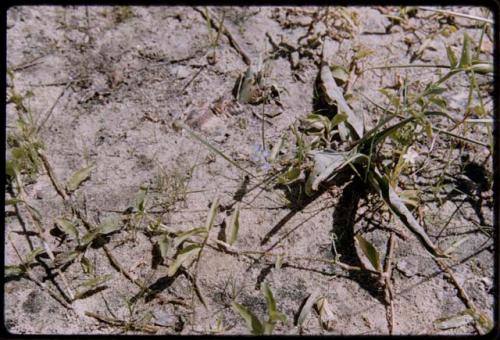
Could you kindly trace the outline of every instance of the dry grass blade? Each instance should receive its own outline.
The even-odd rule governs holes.
[[[329,66],[327,65],[322,65],[320,73],[320,86],[323,92],[328,105],[337,105],[338,110],[347,114],[347,118],[345,122],[340,124],[341,125],[345,123],[352,128],[354,135],[354,139],[356,140],[360,138],[364,135],[364,118],[361,112],[356,113],[350,108],[345,99],[340,88],[336,83]]]
[[[320,291],[316,290],[314,292],[310,294],[310,295],[305,302],[298,316],[296,325],[300,328],[307,317],[310,313],[319,296],[319,292]]]

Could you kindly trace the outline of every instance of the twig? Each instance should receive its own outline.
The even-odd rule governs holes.
[[[493,24],[494,22],[495,21],[482,17],[480,17],[452,11],[444,10],[437,9],[430,7],[419,6],[418,9],[429,11],[436,12],[444,14],[456,16],[465,18],[479,21],[484,22],[489,24]]]
[[[52,167],[47,157],[43,151],[39,149],[40,150],[37,150],[39,156],[42,160],[45,168],[50,179],[54,187],[58,194],[62,197],[64,201],[68,201],[68,196],[65,190],[57,179],[54,172]]]
[[[87,311],[85,313],[86,316],[94,318],[99,321],[114,326],[125,327],[129,327],[133,330],[140,331],[144,331],[150,333],[156,333],[160,330],[156,325],[148,324],[143,325],[132,323],[134,322],[129,322],[122,320],[107,317]]]
[[[194,10],[195,10],[201,14],[206,20],[210,20],[211,23],[213,27],[217,28],[218,30],[222,30],[222,32],[228,39],[231,45],[242,57],[245,64],[249,65],[251,64],[251,60],[247,53],[242,49],[232,35],[225,26],[223,27],[218,27],[217,24],[218,21],[216,15],[208,9],[207,10],[209,16],[202,10],[199,8],[195,7]]]
[[[50,108],[45,115],[45,119],[44,117],[41,122],[37,127],[35,131],[35,132],[39,132],[46,122],[50,117],[52,114],[54,109],[58,103],[59,101],[65,93],[68,88],[70,87],[73,82],[71,79],[70,81],[68,81],[66,85],[59,95],[56,99],[52,106]]]
[[[464,289],[455,277],[452,270],[449,267],[444,261],[438,258],[434,258],[435,261],[442,270],[446,273],[453,284],[457,290],[459,294],[458,294],[461,299],[468,308],[476,311],[478,310],[473,301],[469,297]],[[476,329],[481,335],[484,334],[482,329],[475,318],[475,325]]]
[[[205,68],[207,66],[204,64],[195,74],[186,84],[181,90],[180,93],[181,95],[186,89],[198,76]]]
[[[43,55],[36,57],[29,61],[21,63],[21,64],[12,68],[12,71],[20,71],[25,69],[42,63],[43,62],[36,62],[40,59],[44,58],[45,56],[46,55]]]
[[[391,233],[388,244],[388,250],[384,265],[385,266],[383,275],[384,279],[385,289],[385,298],[387,305],[388,310],[387,317],[389,332],[392,336],[394,329],[394,317],[393,292],[391,280],[392,272],[392,262],[394,250],[396,245],[395,240],[394,233]]]

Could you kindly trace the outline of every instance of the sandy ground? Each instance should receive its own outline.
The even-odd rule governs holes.
[[[273,145],[284,135],[291,137],[289,125],[313,111],[314,85],[322,52],[329,63],[351,70],[348,90],[350,107],[364,114],[366,126],[373,127],[383,114],[370,100],[385,107],[389,103],[379,90],[394,87],[404,79],[413,86],[437,80],[439,68],[366,69],[377,66],[410,64],[449,64],[445,46],[450,46],[459,57],[465,31],[475,43],[481,38],[482,23],[470,19],[421,10],[402,15],[400,8],[332,8],[327,16],[325,8],[230,7],[209,9],[219,18],[225,10],[224,24],[243,53],[239,52],[225,34],[219,35],[199,11],[189,7],[11,7],[7,14],[7,55],[8,75],[7,132],[16,132],[19,116],[32,117],[56,179],[65,184],[77,170],[94,165],[89,177],[64,202],[43,166],[33,175],[22,174],[27,198],[40,213],[47,244],[59,261],[78,248],[76,237],[67,237],[55,225],[62,217],[74,222],[81,238],[87,228],[72,207],[84,212],[85,219],[94,225],[114,218],[120,228],[95,240],[56,270],[46,251],[36,256],[29,274],[8,276],[4,285],[5,327],[14,334],[178,334],[250,334],[244,319],[230,307],[233,300],[249,309],[263,321],[267,318],[266,301],[260,289],[262,281],[270,286],[278,308],[288,320],[276,324],[273,334],[403,334],[478,334],[478,324],[466,322],[440,330],[435,321],[461,312],[473,305],[490,320],[494,314],[494,264],[492,190],[488,188],[478,197],[436,194],[433,190],[443,172],[453,176],[460,174],[461,157],[466,150],[474,161],[492,173],[492,157],[487,147],[459,142],[447,135],[435,133],[433,139],[420,138],[414,146],[418,155],[412,168],[401,176],[400,186],[421,191],[418,215],[431,239],[443,249],[467,237],[446,262],[449,268],[446,273],[412,235],[373,194],[361,195],[364,185],[349,178],[298,210],[286,205],[285,190],[270,186],[248,190],[263,180],[265,172],[255,155],[262,139],[262,126],[268,147]],[[319,260],[333,260],[332,237],[337,237],[337,250],[351,266],[353,232],[365,236],[384,257],[390,232],[397,233],[392,275],[392,321],[382,289],[373,278]],[[177,253],[172,243],[162,256],[160,246],[168,234],[157,225],[174,232],[203,227],[215,196],[221,204],[197,265],[185,264],[173,278],[166,274]],[[5,265],[19,265],[21,257],[44,245],[25,205],[6,205],[5,230]],[[232,91],[239,76],[247,69],[245,54],[254,63],[271,55],[266,81],[280,91],[280,103],[234,105]],[[455,76],[446,86],[447,111],[457,119],[463,118],[469,92],[466,74]],[[315,291],[327,299],[332,312],[329,324],[321,324],[319,310],[313,309],[299,329],[295,323],[305,300]],[[258,178],[251,178],[188,134],[173,127],[176,119],[188,123],[194,131]],[[224,251],[216,242],[226,240],[236,200],[240,207],[240,229],[234,245],[237,253]],[[455,132],[488,144],[487,124],[473,124]],[[487,118],[492,115],[491,77],[478,76],[488,114],[469,118]],[[74,292],[88,291],[75,301],[60,303],[53,296],[68,295],[61,272]],[[484,34],[480,59],[493,61],[491,35]],[[137,212],[136,199],[141,187],[149,187],[143,216]],[[492,18],[486,9],[453,7],[453,11]],[[445,130],[449,123],[436,118],[434,126]],[[193,288],[194,280],[205,301],[205,307]],[[6,187],[6,198],[12,198],[16,191]],[[22,98],[24,109],[11,97]],[[95,277],[103,283],[88,284]],[[8,158],[14,145],[7,145]],[[202,242],[201,235],[190,238]]]

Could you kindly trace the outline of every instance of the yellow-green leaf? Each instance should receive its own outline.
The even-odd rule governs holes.
[[[95,166],[91,165],[92,166],[85,167],[79,170],[72,175],[66,186],[67,190],[70,192],[74,191],[79,187],[82,182],[89,178],[92,170],[94,170]]]
[[[355,243],[355,247],[359,258],[363,267],[372,271],[381,272],[382,270],[379,256],[378,252],[374,246],[360,235],[356,235],[354,239]]]
[[[197,255],[201,248],[201,244],[194,244],[186,247],[179,252],[175,259],[169,267],[167,274],[167,276],[171,277],[175,275],[181,265],[183,264],[193,257]]]
[[[232,216],[229,228],[229,236],[228,243],[231,245],[236,241],[239,229],[239,221],[240,207],[239,203],[237,204],[236,205],[235,210]]]

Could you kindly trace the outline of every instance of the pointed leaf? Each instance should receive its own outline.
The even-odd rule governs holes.
[[[100,233],[100,229],[98,228],[97,228],[87,232],[81,239],[81,241],[80,245],[83,247],[84,247],[91,243]]]
[[[464,35],[463,43],[463,47],[459,64],[460,69],[461,68],[466,68],[470,66],[471,64],[471,52],[470,47],[471,39],[469,35],[465,32]]]
[[[235,209],[235,210],[232,216],[229,228],[229,237],[228,241],[229,245],[231,245],[236,241],[239,229],[239,223],[240,207],[239,203],[237,203]]]
[[[297,326],[301,327],[301,326],[307,317],[310,313],[312,309],[312,308],[317,301],[319,296],[319,294],[318,290],[314,290],[307,299],[302,308],[297,319]]]
[[[261,283],[261,290],[266,300],[266,302],[268,309],[268,314],[270,314],[277,311],[276,308],[276,304],[271,290],[266,282],[262,282],[264,283]]]
[[[364,268],[368,269],[372,271],[381,272],[382,270],[381,266],[380,259],[378,252],[374,246],[360,235],[356,235],[354,239],[355,243],[356,251],[361,262]]]
[[[55,221],[58,228],[71,238],[74,239],[78,239],[78,231],[76,227],[70,220],[64,218],[60,218]]]
[[[137,195],[135,199],[135,208],[139,211],[144,211],[144,205],[145,199],[148,189],[148,187],[141,186]]]
[[[35,260],[36,256],[43,254],[46,251],[42,248],[38,247],[39,248],[36,248],[28,254],[25,258],[25,264],[29,264],[33,262]]]
[[[201,244],[194,244],[186,247],[180,251],[173,262],[169,267],[167,274],[167,276],[171,277],[175,275],[180,266],[186,262],[190,259],[197,255],[201,248]]]
[[[217,211],[219,204],[219,199],[217,196],[212,203],[211,208],[206,221],[205,228],[207,231],[208,232],[210,231],[214,223],[217,212]]]
[[[6,206],[11,205],[15,205],[15,204],[24,202],[23,200],[15,198],[11,198],[13,199],[5,199],[5,204]]]
[[[88,258],[84,256],[83,255],[80,261],[80,262],[82,269],[85,274],[89,274],[94,272],[94,268],[92,264]]]
[[[108,274],[107,275],[97,276],[97,277],[86,280],[79,284],[79,287],[93,288],[111,279],[112,277],[112,275]]]
[[[75,191],[80,185],[82,182],[89,178],[92,170],[94,170],[95,166],[94,165],[90,165],[79,170],[72,175],[67,184],[66,187],[69,192]]]
[[[251,312],[243,306],[233,301],[231,304],[233,310],[239,314],[246,322],[248,327],[254,335],[260,335],[264,334],[264,327],[263,325],[257,317]]]
[[[451,46],[447,46],[446,48],[448,59],[450,63],[450,66],[452,69],[456,67],[458,63],[458,62],[457,58]]]
[[[434,324],[434,327],[440,329],[440,330],[444,330],[456,328],[472,323],[474,320],[473,316],[467,314],[463,312],[462,312],[455,315],[443,318],[436,319],[433,324]]]
[[[197,235],[206,234],[207,230],[203,227],[197,227],[199,228],[195,228],[182,232],[178,233],[176,237],[174,238],[172,247],[176,248],[185,240],[193,236]]]

